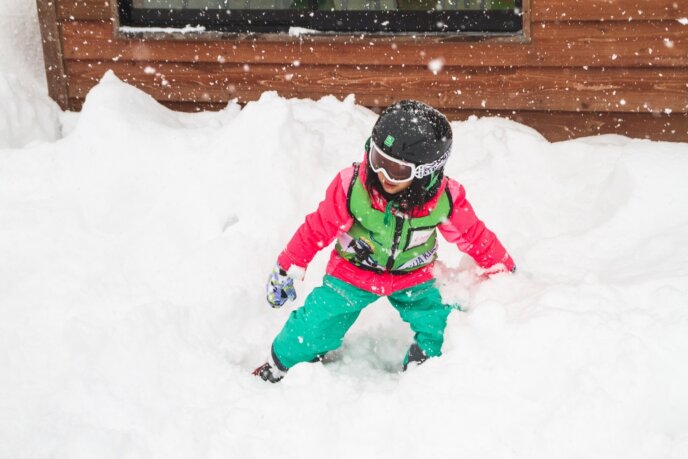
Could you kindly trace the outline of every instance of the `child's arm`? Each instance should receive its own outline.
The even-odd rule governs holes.
[[[476,215],[471,205],[467,200],[464,187],[452,179],[448,179],[447,186],[453,201],[453,208],[448,220],[439,226],[440,231],[447,241],[457,244],[458,248],[472,257],[480,267],[487,269],[502,264],[505,270],[512,271],[516,268],[511,257],[493,232],[488,229],[485,225]]]
[[[347,199],[347,192],[353,173],[353,166],[338,173],[327,189],[325,197],[320,203],[316,211],[306,216],[305,222],[300,226],[278,258],[279,265],[286,271],[295,266],[305,269],[317,252],[330,244],[338,234],[348,230],[354,221],[348,210]]]

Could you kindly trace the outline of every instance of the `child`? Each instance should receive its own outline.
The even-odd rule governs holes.
[[[325,198],[314,213],[308,215],[279,257],[267,284],[267,301],[276,308],[296,298],[293,280],[300,277],[317,252],[337,238],[322,285],[311,292],[303,306],[292,312],[281,331],[274,340],[268,361],[255,370],[253,374],[273,383],[281,380],[289,368],[301,362],[319,361],[327,352],[339,347],[347,330],[352,326],[362,309],[382,296],[386,296],[415,333],[414,340],[403,360],[403,370],[411,363],[420,364],[430,357],[440,356],[446,320],[451,308],[443,303],[434,281],[433,268],[437,250],[436,229],[490,272],[515,271],[515,263],[497,238],[477,217],[466,199],[463,186],[442,174],[453,144],[451,127],[445,116],[433,108],[420,102],[406,100],[393,104],[384,110],[374,126],[363,161],[341,171],[328,186]]]

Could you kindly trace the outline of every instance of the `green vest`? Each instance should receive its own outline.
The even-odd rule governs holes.
[[[373,208],[371,198],[356,172],[353,178],[348,197],[349,212],[353,216],[354,221],[349,231],[339,236],[336,249],[340,256],[358,267],[379,272],[386,271],[399,274],[409,272],[432,263],[436,259],[437,245],[436,227],[448,218],[451,211],[451,202],[447,191],[443,192],[435,207],[427,216],[414,218],[393,214],[390,204],[384,213]]]

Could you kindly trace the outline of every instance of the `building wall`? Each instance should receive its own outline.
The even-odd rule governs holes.
[[[50,84],[57,100],[70,109],[79,109],[88,91],[108,69],[172,108],[184,110],[216,109],[235,97],[241,102],[255,100],[265,90],[277,90],[281,96],[318,98],[331,93],[342,98],[354,92],[357,102],[372,107],[382,107],[399,98],[417,98],[438,107],[454,119],[493,115],[506,116],[535,128],[552,141],[607,132],[658,140],[688,141],[688,23],[688,0],[531,0],[526,20],[528,40],[499,39],[479,40],[428,39],[419,37],[262,37],[226,39],[169,38],[118,38],[114,32],[111,0],[57,0],[54,13],[58,24],[59,71]],[[434,74],[428,65],[432,61],[444,63]]]

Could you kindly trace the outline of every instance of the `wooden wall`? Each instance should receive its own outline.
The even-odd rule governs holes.
[[[535,128],[552,141],[602,133],[612,133],[658,140],[688,141],[688,26],[682,18],[688,17],[688,0],[530,0],[528,43],[505,40],[467,41],[359,37],[247,38],[216,40],[180,39],[127,39],[114,36],[111,0],[36,0],[53,5],[59,26],[61,65],[66,78],[51,79],[51,94],[67,108],[79,109],[85,96],[107,69],[111,69],[122,79],[142,89],[172,108],[185,110],[216,109],[235,97],[242,101],[255,100],[265,90],[277,90],[282,96],[317,98],[330,93],[342,98],[353,92],[359,103],[379,108],[399,98],[417,98],[436,106],[456,120],[471,116],[504,115]],[[429,61],[442,58],[445,65],[436,76],[428,69]]]

